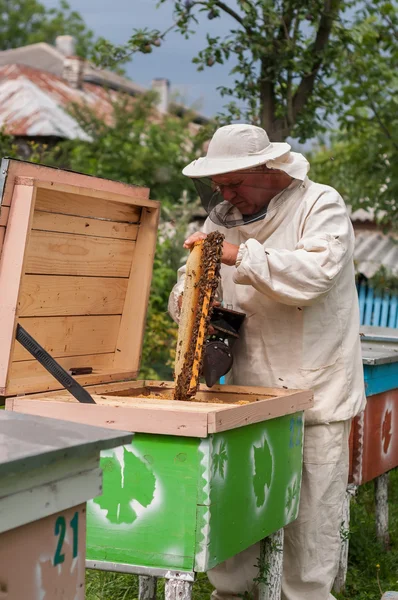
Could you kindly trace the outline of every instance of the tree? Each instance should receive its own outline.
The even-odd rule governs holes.
[[[42,42],[54,43],[57,36],[66,34],[73,35],[77,42],[76,51],[79,56],[86,57],[93,47],[93,33],[88,29],[79,13],[71,10],[69,5],[65,0],[61,0],[59,8],[48,9],[37,0],[0,0],[0,50],[5,50],[33,43]]]
[[[156,93],[150,92],[135,98],[125,95],[120,95],[114,100],[109,96],[112,109],[107,118],[92,111],[90,107],[76,104],[69,108],[80,126],[91,138],[88,142],[75,140],[71,142],[64,142],[60,147],[69,168],[106,178],[117,179],[121,181],[151,187],[151,197],[169,205],[177,204],[186,185],[186,179],[180,172],[193,156],[196,150],[195,136],[190,132],[189,113],[184,119],[168,116],[160,117],[154,107]]]
[[[339,130],[332,135],[330,144],[324,144],[312,160],[313,168],[318,179],[337,187],[354,208],[373,208],[379,221],[386,228],[398,229],[398,173],[395,167],[398,161],[398,20],[397,3],[374,0],[362,5],[354,16],[351,34],[346,40],[338,64],[339,93],[344,110],[338,115]]]
[[[280,141],[289,136],[297,137],[302,141],[327,128],[327,117],[335,110],[336,90],[333,72],[341,47],[341,31],[350,28],[345,19],[345,10],[352,3],[348,0],[259,0],[174,0],[174,24],[163,32],[156,30],[135,30],[126,45],[116,47],[101,38],[96,46],[95,61],[106,65],[125,60],[136,52],[150,53],[154,47],[160,46],[171,30],[177,30],[187,38],[193,33],[202,16],[212,20],[229,17],[233,26],[227,36],[207,36],[207,46],[193,59],[199,70],[230,60],[234,63],[231,73],[234,79],[231,85],[220,89],[222,95],[234,97],[227,107],[228,119],[242,118],[263,125],[272,140]],[[244,105],[244,109],[239,108],[237,102]]]

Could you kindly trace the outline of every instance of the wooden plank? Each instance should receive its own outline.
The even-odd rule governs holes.
[[[141,208],[136,206],[111,202],[101,198],[91,198],[86,195],[79,196],[75,193],[65,193],[40,189],[37,193],[37,197],[36,210],[88,218],[99,218],[122,222],[133,223],[139,222],[141,214]]]
[[[128,280],[124,278],[86,277],[39,275],[26,275],[22,283],[18,306],[18,316],[26,317],[31,316],[93,315],[110,314],[121,314],[123,310]]]
[[[120,315],[102,315],[100,316],[77,316],[55,317],[25,317],[19,319],[19,323],[55,358],[69,356],[110,353],[115,351],[116,343],[120,321]],[[13,361],[30,360],[31,356],[18,342],[14,350]]]
[[[261,394],[242,393],[244,392],[237,393],[225,392],[223,390],[216,392],[202,386],[204,389],[199,389],[193,397],[187,402],[190,404],[197,402],[205,402],[207,403],[213,401],[221,406],[225,403],[232,404],[242,402],[257,402],[255,401],[277,397],[274,395],[266,394],[263,388]],[[151,393],[160,393],[170,399],[174,399],[174,394],[175,382],[164,382],[154,381],[152,382],[147,382],[146,387]],[[128,387],[124,390],[115,392],[115,395],[120,396],[134,396],[133,390]],[[176,401],[179,403],[184,401]]]
[[[240,409],[248,405],[239,405],[205,402],[196,402],[191,400],[185,402],[170,400],[165,401],[154,398],[137,398],[144,388],[150,391],[163,393],[167,396],[171,396],[175,385],[173,381],[128,380],[126,375],[126,380],[117,382],[92,385],[87,388],[91,395],[99,395],[104,402],[114,403],[116,400],[118,404],[127,402],[131,407],[136,400],[139,404],[146,403],[165,403],[173,408],[186,405],[197,407],[202,412],[205,406],[212,409],[207,412],[222,411],[236,408]],[[197,396],[206,399],[213,397],[218,397],[228,402],[235,403],[245,400],[255,405],[271,399],[277,404],[281,395],[297,403],[297,410],[301,410],[303,405],[305,409],[312,405],[312,401],[302,400],[301,393],[307,395],[312,393],[293,390],[275,390],[281,392],[279,396],[273,393],[275,389],[271,388],[244,386],[215,386],[219,390],[215,393],[201,383]],[[65,401],[74,401],[67,391],[57,392],[57,399]],[[40,398],[50,400],[54,397],[54,391],[46,394],[33,394],[28,398]],[[238,394],[231,394],[231,392],[224,394],[221,388],[234,389],[235,387],[240,390]],[[252,394],[253,388],[258,393]],[[259,396],[258,390],[262,390]]]
[[[32,398],[37,395],[41,400],[45,399],[46,394],[61,393],[65,392],[65,397],[72,397],[69,392],[63,389],[61,384],[45,371],[41,377],[30,377],[29,373],[29,369],[32,365],[32,361],[24,361],[12,364],[9,372],[14,373],[14,365],[21,366],[20,371],[24,370],[22,379],[10,378],[4,394],[8,396],[32,394]],[[105,366],[103,370],[94,370],[93,374],[83,375],[74,377],[82,386],[86,386],[102,385],[104,381],[111,382],[120,380],[127,376],[134,377],[138,374],[133,373],[118,372],[114,370],[108,370]],[[76,358],[73,362],[73,366],[79,366]],[[57,362],[61,363],[63,359],[57,359]],[[81,366],[86,366],[83,360]]]
[[[298,411],[304,410],[313,406],[313,393],[304,391],[290,394],[285,397],[275,397],[244,405],[231,407],[226,407],[216,412],[209,414],[208,430],[210,434],[236,428],[250,424],[271,419],[288,414],[292,414]]]
[[[125,303],[117,343],[117,353],[115,357],[115,368],[120,369],[139,370],[147,309],[150,290],[159,216],[159,210],[145,208],[142,213],[139,233],[137,238],[133,264],[131,270]]]
[[[9,213],[9,207],[1,205],[0,210],[0,226],[6,226],[8,221]]]
[[[135,240],[136,239],[139,225],[122,222],[101,219],[80,217],[49,212],[37,211],[34,212],[32,228],[36,230],[49,231],[82,235],[88,236]]]
[[[114,240],[39,231],[32,231],[28,248],[25,272],[29,274],[51,274],[84,276],[123,277],[128,277],[130,272],[134,250],[135,242],[127,240]]]
[[[149,411],[146,407],[134,407],[136,408],[81,404],[76,402],[34,400],[27,398],[13,398],[13,411],[29,414],[44,416],[116,429],[126,431],[182,436],[187,437],[207,437],[207,416],[205,412],[200,414],[194,413],[160,410]]]
[[[86,387],[90,394],[102,394],[108,391],[122,390],[129,386],[129,388],[136,387],[142,387],[145,382],[138,380],[127,381],[123,380],[123,381],[93,384]],[[54,392],[52,391],[42,393],[34,393],[28,396],[29,398],[36,399],[36,398],[49,399],[53,398]],[[65,390],[57,391],[57,397],[62,397],[65,402],[70,398],[70,393]],[[67,358],[59,360],[60,364],[64,361],[68,360]],[[138,374],[131,374],[131,378],[135,377]],[[111,356],[113,360],[114,354],[105,356]],[[17,364],[27,364],[26,363],[14,363]],[[84,359],[84,357],[75,357],[80,358]],[[99,357],[103,355],[95,355]],[[83,364],[76,366],[84,366]],[[128,379],[126,375],[126,379]]]
[[[132,410],[145,407],[148,411],[183,412],[195,413],[199,414],[213,412],[221,409],[219,404],[176,401],[167,399],[162,399],[139,397],[126,397],[110,396],[92,393],[91,395],[97,405],[119,408],[129,408]],[[75,402],[75,400],[70,394],[67,396],[54,392],[44,400],[46,401],[67,402]]]
[[[4,241],[5,233],[5,229],[7,229],[3,226],[1,226],[0,229],[0,249],[2,248]]]
[[[12,201],[12,206],[9,216],[9,221],[0,260],[0,286],[1,294],[0,323],[0,395],[4,394],[7,379],[7,375],[15,341],[16,321],[15,317],[21,281],[25,266],[26,244],[30,229],[35,199],[35,191],[32,187],[15,186]]]
[[[40,181],[46,181],[51,186],[66,185],[83,188],[90,191],[94,188],[98,191],[109,192],[113,192],[124,195],[130,198],[138,199],[140,198],[147,199],[149,196],[149,189],[144,187],[127,184],[71,171],[66,171],[59,169],[25,162],[10,160],[6,182],[6,188],[8,183],[12,186],[16,177],[20,176],[24,178],[34,178]]]
[[[143,193],[139,193],[140,198],[135,194],[130,194],[120,193],[113,191],[106,191],[102,189],[97,189],[93,186],[88,188],[79,186],[74,184],[70,184],[56,183],[35,178],[34,177],[33,184],[39,189],[44,189],[52,192],[56,191],[56,192],[77,194],[80,196],[86,196],[92,198],[98,198],[117,203],[144,206],[150,208],[156,208],[158,203],[145,198]],[[20,180],[25,183],[25,177]]]
[[[211,389],[202,384],[199,389],[203,391],[207,391],[213,393],[226,393],[255,395],[259,397],[266,396],[280,396],[284,397],[288,395],[293,394],[300,390],[280,388],[274,388],[258,386],[227,385],[214,385]]]
[[[9,380],[7,390],[8,395],[16,395],[37,391],[42,393],[47,389],[53,390],[61,386],[35,359],[30,360],[14,362],[10,364],[9,375]],[[58,363],[67,370],[73,367],[82,367],[91,366],[96,375],[107,369],[112,369],[114,353],[108,353],[102,354],[75,356],[66,357],[57,359]],[[88,375],[76,377],[75,378],[85,386]],[[70,393],[65,391],[66,396]]]
[[[384,473],[375,479],[375,504],[376,536],[386,552],[390,549],[389,518],[388,496],[389,480],[389,473]]]
[[[312,405],[312,392],[298,392],[282,397],[274,397],[244,405],[226,405],[214,403],[200,403],[192,401],[180,401],[122,396],[112,396],[90,392],[98,407],[110,411],[100,414],[106,414],[108,419],[121,426],[120,411],[126,414],[123,427],[128,430],[137,432],[158,433],[170,435],[190,435],[194,437],[204,437],[208,434],[234,429],[242,426],[260,422],[304,410]],[[70,395],[54,393],[45,397],[36,396],[25,399],[30,402],[43,402],[46,407],[43,413],[36,412],[31,414],[48,414],[48,406],[53,417],[60,418],[69,413],[63,409],[57,414],[53,405],[67,405],[73,410],[76,402]],[[203,420],[204,416],[206,420],[206,434],[203,430]],[[141,387],[136,388],[137,394],[143,389],[140,381]],[[96,425],[105,425],[104,421],[100,420]],[[134,429],[130,429],[128,423],[134,423]],[[26,413],[31,411],[28,403]]]

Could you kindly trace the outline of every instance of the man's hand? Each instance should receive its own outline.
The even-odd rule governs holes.
[[[221,262],[226,265],[231,266],[235,265],[239,249],[239,246],[232,244],[228,242],[224,241],[223,244],[223,250],[222,255]],[[191,249],[195,242],[203,240],[207,237],[207,234],[200,232],[195,232],[184,241],[183,247],[187,249]]]

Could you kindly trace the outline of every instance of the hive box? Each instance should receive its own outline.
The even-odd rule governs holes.
[[[0,300],[0,394],[8,397],[7,409],[135,432],[132,444],[103,454],[104,494],[90,505],[88,517],[88,566],[134,572],[204,571],[269,534],[296,518],[300,491],[303,435],[303,411],[312,404],[312,392],[232,386],[202,387],[192,402],[172,401],[173,383],[137,381],[156,239],[159,203],[149,200],[149,190],[77,174],[12,161],[2,169],[7,171],[2,202],[2,221],[5,232],[0,262],[0,287],[7,290]],[[78,404],[14,339],[18,322],[67,369],[91,367],[93,372],[76,378],[90,392],[97,405]]]
[[[350,481],[356,485],[360,485],[374,479],[379,476],[398,466],[398,329],[364,326],[361,329],[362,351],[367,402],[365,411],[353,419],[350,438],[351,448],[351,458]]]
[[[9,600],[38,600],[42,598],[84,600],[86,533],[86,502],[102,492],[102,473],[99,465],[101,449],[111,448],[130,441],[132,434],[40,417],[0,411],[0,597]]]

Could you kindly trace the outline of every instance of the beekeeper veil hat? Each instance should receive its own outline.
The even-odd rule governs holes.
[[[304,180],[309,169],[309,164],[303,155],[291,152],[291,146],[284,142],[270,142],[267,133],[262,128],[247,124],[235,124],[222,127],[217,130],[210,142],[207,155],[192,162],[183,170],[183,174],[191,178],[197,190],[205,209],[213,222],[228,228],[246,224],[259,220],[272,210],[276,210],[283,198],[264,207],[260,212],[250,215],[244,215],[232,204],[224,199],[218,187],[212,180],[213,176],[234,172],[243,172],[257,173],[261,178],[261,166],[265,165],[269,169],[276,169],[284,172],[294,179]]]

